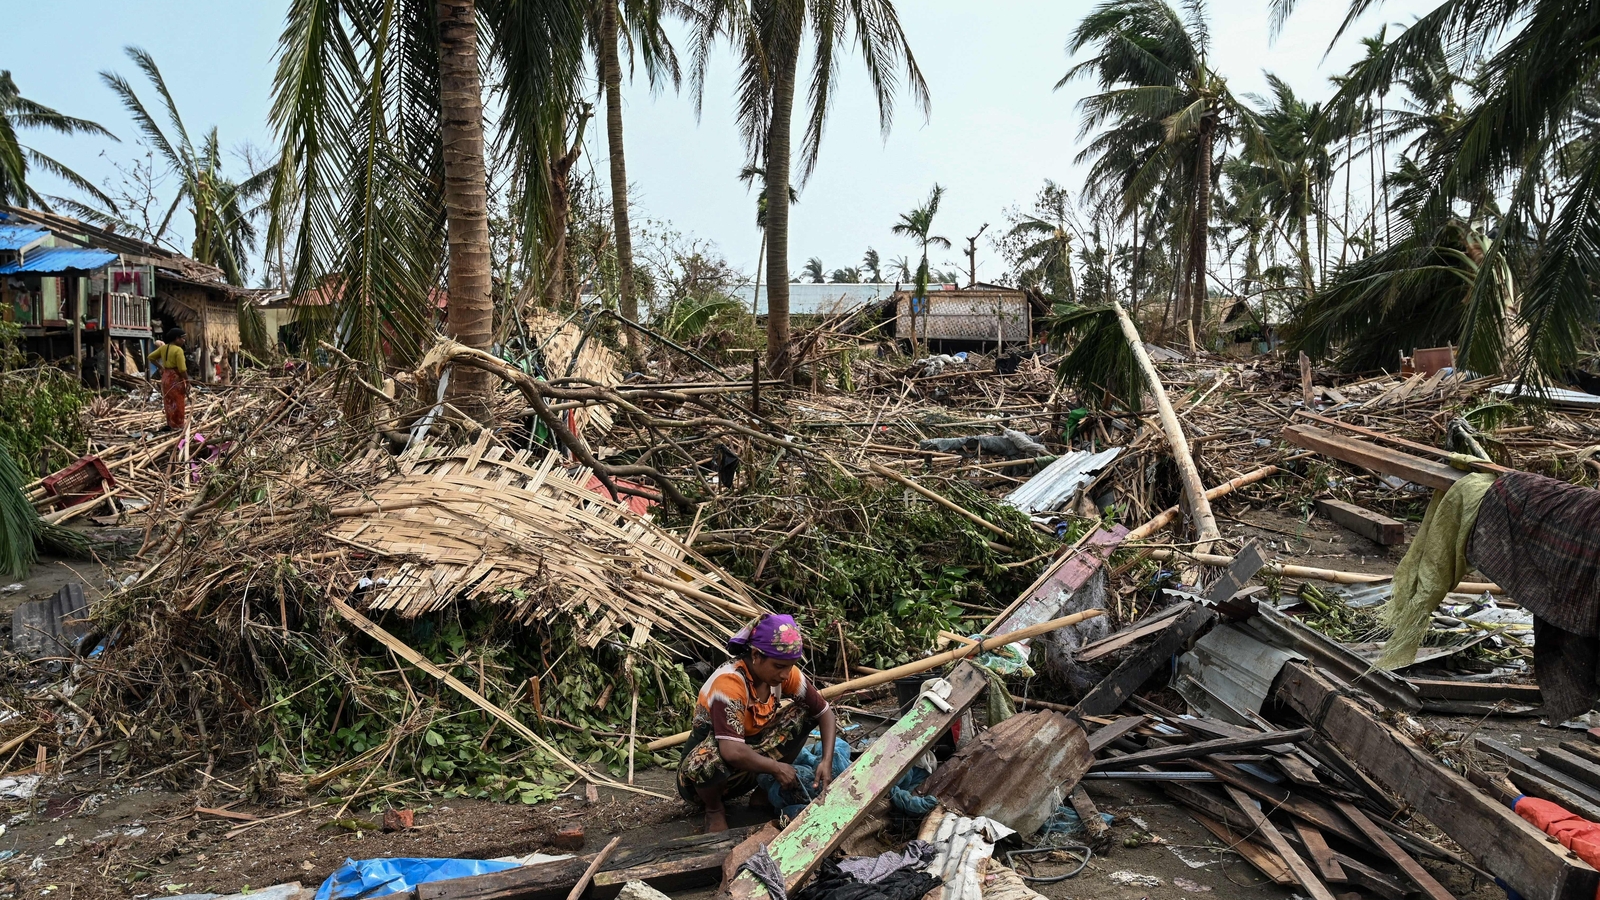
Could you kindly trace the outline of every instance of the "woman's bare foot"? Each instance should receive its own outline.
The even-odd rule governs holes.
[[[707,834],[726,832],[729,828],[724,809],[720,808],[706,810],[706,830]]]

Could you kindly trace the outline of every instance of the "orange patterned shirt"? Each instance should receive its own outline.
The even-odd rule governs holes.
[[[829,705],[797,665],[791,669],[781,685],[772,688],[766,700],[757,700],[755,681],[742,658],[725,664],[714,671],[699,692],[694,715],[694,726],[708,724],[718,740],[744,741],[757,737],[769,724],[785,697],[794,698],[805,706],[813,717],[819,716]]]

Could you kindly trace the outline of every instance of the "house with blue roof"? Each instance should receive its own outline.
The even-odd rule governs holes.
[[[114,373],[138,374],[155,339],[172,326],[182,327],[191,336],[191,376],[212,381],[233,368],[240,346],[238,310],[256,292],[226,284],[220,270],[137,238],[56,214],[13,207],[0,207],[0,317],[21,327],[24,352],[35,359],[76,368],[92,383],[108,384]]]

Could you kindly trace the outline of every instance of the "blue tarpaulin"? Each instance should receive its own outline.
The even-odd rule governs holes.
[[[27,273],[49,274],[73,270],[91,271],[105,266],[117,260],[117,254],[110,251],[90,248],[42,248],[23,254],[22,262],[11,262],[0,264],[0,275]]]
[[[410,890],[421,883],[492,873],[518,867],[518,863],[486,860],[423,858],[394,858],[390,859],[349,860],[326,879],[317,891],[314,900],[349,900],[353,898],[373,898]]]

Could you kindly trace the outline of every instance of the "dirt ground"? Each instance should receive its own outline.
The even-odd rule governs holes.
[[[684,802],[605,790],[596,804],[573,794],[533,807],[468,800],[400,799],[415,811],[415,828],[394,834],[376,830],[386,801],[366,798],[341,814],[337,804],[266,807],[228,803],[246,773],[221,773],[203,790],[174,790],[157,782],[125,783],[97,775],[92,759],[87,766],[45,783],[33,803],[0,799],[0,897],[60,896],[77,900],[156,897],[195,892],[231,893],[291,881],[315,887],[346,859],[397,856],[499,857],[551,851],[554,832],[577,821],[585,826],[589,851],[603,845],[610,834],[626,833],[625,843],[651,842],[700,830],[701,822]],[[1130,783],[1095,781],[1085,784],[1102,811],[1115,816],[1110,846],[1074,878],[1035,888],[1054,900],[1175,900],[1179,898],[1287,899],[1295,893],[1270,883],[1222,845],[1158,789]],[[1288,561],[1352,571],[1391,572],[1405,548],[1382,547],[1319,518],[1294,517],[1274,509],[1224,504],[1218,521],[1229,543],[1260,539],[1270,554]],[[1424,724],[1440,731],[1487,733],[1516,746],[1537,746],[1572,739],[1573,732],[1540,726],[1535,719],[1429,719]],[[83,580],[93,593],[103,581],[92,564],[43,559],[21,590],[0,594],[0,614],[27,599],[48,595],[70,580]],[[1505,894],[1457,865],[1426,863],[1436,876],[1462,900],[1489,900]],[[641,771],[638,785],[673,797],[672,772]],[[732,825],[756,824],[763,815],[743,808],[730,809]],[[1033,871],[1044,877],[1065,870],[1061,863],[1040,862]],[[197,806],[220,806],[231,816],[195,812]]]

